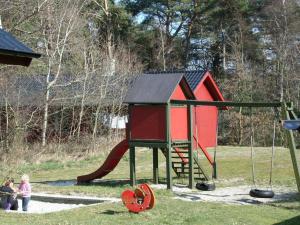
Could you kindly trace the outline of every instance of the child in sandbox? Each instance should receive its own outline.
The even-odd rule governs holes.
[[[31,186],[29,182],[29,176],[25,174],[21,177],[21,182],[18,189],[20,194],[22,198],[22,209],[23,211],[27,211],[28,210],[28,206],[31,196]]]

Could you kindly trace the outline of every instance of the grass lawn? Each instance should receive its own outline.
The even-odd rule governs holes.
[[[154,209],[138,214],[129,213],[121,203],[107,203],[47,214],[21,214],[0,212],[0,224],[76,224],[235,224],[295,224],[300,225],[300,197],[286,201],[257,205],[234,205],[218,203],[200,202],[190,202],[174,199],[175,195],[171,191],[163,190],[155,190],[157,203]],[[123,190],[130,187],[127,180],[129,176],[128,155],[126,155],[115,170],[105,178],[105,182],[92,185],[64,186],[60,187],[47,185],[44,181],[70,180],[74,179],[79,175],[94,171],[104,160],[106,156],[100,156],[81,161],[63,162],[47,162],[39,164],[32,164],[22,165],[10,174],[17,178],[22,173],[28,173],[31,177],[34,192],[41,192],[84,195],[104,197],[119,197]],[[223,187],[245,185],[251,184],[251,172],[250,149],[246,147],[218,147],[218,176],[217,187]],[[285,188],[291,191],[297,191],[288,149],[277,148],[274,167],[273,186]],[[257,179],[257,183],[266,188],[269,178],[270,156],[270,148],[255,148],[256,157],[255,166]],[[137,176],[140,182],[146,181],[151,182],[152,174],[152,155],[150,150],[140,149],[137,154]],[[162,182],[165,177],[165,157],[160,153],[160,173]],[[175,179],[176,182],[186,183],[188,181],[181,179]],[[1,167],[1,177],[7,175]]]

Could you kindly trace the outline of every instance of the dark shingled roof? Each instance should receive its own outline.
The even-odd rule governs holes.
[[[31,49],[19,41],[13,36],[9,33],[0,28],[0,63],[9,64],[23,65],[28,66],[30,63],[32,58],[39,58],[41,55],[32,51]]]
[[[200,83],[206,72],[207,71],[202,71],[198,70],[196,71],[185,71],[185,75],[184,75],[191,89],[194,91],[198,85]]]
[[[184,76],[186,79],[191,89],[194,91],[198,85],[201,81],[203,77],[207,71],[208,70],[177,70],[173,71],[162,71],[152,72],[148,72],[146,73],[153,74],[184,74]]]
[[[175,89],[182,79],[183,75],[182,73],[170,74],[164,73],[166,74],[145,74],[141,76],[137,77],[132,87],[128,91],[124,101],[126,103],[167,103],[171,97],[171,96]]]

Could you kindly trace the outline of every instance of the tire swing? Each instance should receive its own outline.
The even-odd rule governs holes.
[[[249,194],[251,197],[260,198],[273,198],[275,194],[272,189],[272,181],[273,165],[275,149],[275,138],[276,126],[276,122],[274,119],[273,129],[272,148],[271,164],[270,169],[269,188],[267,189],[260,189],[256,187],[255,177],[254,158],[253,141],[253,137],[251,134],[251,153],[252,171],[252,181],[254,186],[255,187],[250,190]]]
[[[196,188],[199,190],[206,191],[214,191],[216,189],[214,181],[213,183],[201,182],[200,182],[196,184]]]

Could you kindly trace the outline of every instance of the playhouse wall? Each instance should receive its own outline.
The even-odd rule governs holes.
[[[181,84],[177,86],[173,93],[171,97],[172,100],[186,100],[188,98],[185,94],[183,90],[183,85],[181,82]]]
[[[177,140],[187,140],[188,138],[188,114],[187,107],[185,106],[179,106],[174,107],[174,105],[171,109],[170,116],[170,133],[172,141]],[[183,89],[182,85],[178,85],[175,90],[171,97],[172,100],[184,100],[188,99],[183,90]]]
[[[171,124],[171,138],[173,141],[176,140],[187,140],[188,138],[188,122],[187,124],[188,118],[188,114],[187,107],[172,107],[171,110],[171,120],[170,118]]]
[[[200,143],[205,147],[214,147],[216,144],[216,134],[218,115],[218,110],[216,107],[212,106],[197,106],[195,110],[195,117],[194,115],[195,122],[195,128],[194,132],[195,136]],[[197,100],[210,101],[214,101],[213,97],[211,95],[208,90],[207,86],[205,84],[203,85],[200,84],[197,89],[196,87],[195,93]]]
[[[153,105],[136,105],[132,107],[130,114],[130,129],[131,131],[129,135],[131,140],[157,140],[161,141],[166,139],[166,129],[165,131],[166,123],[166,112],[165,114],[166,107],[162,105],[155,106]]]

